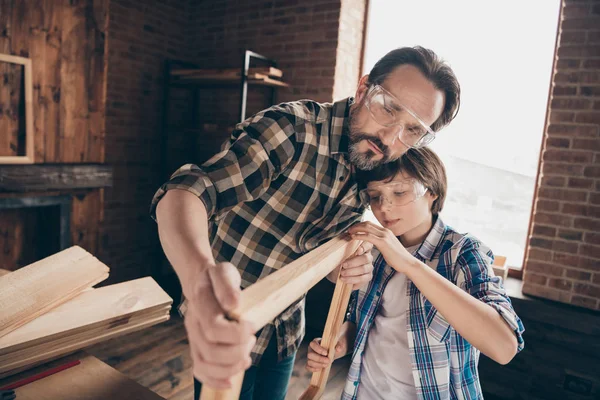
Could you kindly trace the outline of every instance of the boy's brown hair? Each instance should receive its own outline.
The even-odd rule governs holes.
[[[442,211],[447,192],[447,177],[445,167],[438,155],[428,147],[411,148],[397,160],[389,163],[384,164],[369,171],[357,170],[357,178],[359,189],[366,188],[369,182],[378,181],[390,181],[401,172],[415,179],[420,182],[430,191],[432,195],[436,195],[437,199],[433,202],[431,210],[433,215],[436,216]]]

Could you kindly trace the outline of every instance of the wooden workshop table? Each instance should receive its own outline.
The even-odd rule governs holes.
[[[121,400],[164,400],[164,398],[135,382],[95,357],[83,352],[79,352],[45,364],[21,373],[0,380],[0,387],[4,387],[10,384],[43,372],[49,369],[74,360],[81,360],[80,364],[27,384],[15,390],[17,400]]]

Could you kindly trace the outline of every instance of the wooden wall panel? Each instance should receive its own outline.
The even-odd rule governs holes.
[[[106,32],[108,5],[106,0],[58,1],[46,0],[21,1],[17,0],[0,0],[0,52],[31,58],[33,69],[34,99],[34,114],[36,162],[103,162],[105,125],[104,112],[106,93],[105,66],[106,56],[105,36]],[[5,141],[0,141],[0,155],[8,151]]]
[[[106,83],[106,60],[107,56],[106,31],[108,20],[108,0],[0,0],[0,53],[32,58],[35,144],[35,163],[104,163]],[[12,269],[24,265],[24,260],[33,261],[39,256],[36,241],[49,233],[43,234],[36,230],[41,222],[41,213],[34,211],[5,210],[0,212],[0,266]],[[80,192],[73,200],[71,233],[73,242],[93,253],[97,251],[99,230],[103,212],[103,193],[99,190]],[[0,155],[13,155],[18,134],[12,128],[10,138],[0,134]],[[0,88],[0,109],[5,109],[6,96]],[[0,131],[5,132],[4,127],[0,116]],[[49,229],[59,229],[57,224]]]

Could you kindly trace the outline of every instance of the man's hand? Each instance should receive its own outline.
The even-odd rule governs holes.
[[[249,322],[241,321],[231,321],[224,317],[226,313],[238,307],[241,293],[240,284],[242,279],[235,267],[229,263],[222,263],[204,269],[198,276],[192,288],[187,294],[188,308],[185,315],[185,326],[187,331],[193,363],[193,375],[205,385],[217,389],[225,389],[231,386],[230,378],[250,367],[251,363],[250,353],[256,341],[254,334],[256,330]]]
[[[339,274],[341,281],[347,284],[353,284],[353,290],[356,290],[362,287],[372,279],[373,275],[373,258],[371,252],[374,244],[364,241],[359,247],[353,256],[347,259],[327,276],[327,280],[336,283]]]

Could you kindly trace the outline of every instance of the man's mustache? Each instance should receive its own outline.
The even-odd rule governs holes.
[[[360,133],[356,133],[352,134],[352,139],[354,143],[357,143],[363,140],[368,140],[372,142],[374,144],[383,152],[384,156],[388,157],[389,151],[389,147],[384,144],[377,136],[374,136],[362,133],[358,132]]]

